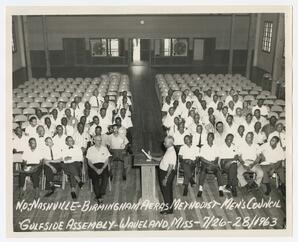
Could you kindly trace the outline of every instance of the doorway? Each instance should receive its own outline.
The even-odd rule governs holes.
[[[151,50],[150,47],[151,47],[150,43],[150,39],[146,39],[134,38],[130,40],[131,51],[130,55],[131,57],[131,64],[134,65],[146,65],[150,63]]]

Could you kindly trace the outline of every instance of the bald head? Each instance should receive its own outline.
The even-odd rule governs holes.
[[[168,148],[172,146],[173,146],[174,142],[174,138],[171,136],[167,136],[166,138],[165,136],[164,143],[165,147]]]

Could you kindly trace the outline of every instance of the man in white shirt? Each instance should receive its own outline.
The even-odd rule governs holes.
[[[176,118],[175,114],[175,110],[174,107],[170,107],[172,108],[169,108],[168,114],[163,118],[162,123],[166,131],[167,130],[168,130],[173,124],[175,116]]]
[[[263,182],[266,186],[267,190],[266,189],[265,195],[269,195],[271,191],[270,180],[270,175],[271,177],[274,172],[276,172],[279,178],[281,183],[280,188],[283,194],[285,195],[285,164],[284,166],[285,158],[285,153],[281,146],[278,145],[279,141],[280,141],[278,137],[277,136],[273,136],[269,141],[269,142],[261,146],[261,164],[260,162],[261,168],[262,168],[264,173]]]
[[[216,94],[213,95],[213,100],[209,103],[207,107],[209,108],[212,107],[214,111],[215,110],[217,109],[218,101],[218,95]]]
[[[266,119],[269,113],[269,111],[267,107],[263,105],[264,101],[263,99],[258,99],[257,104],[257,105],[252,108],[252,112],[253,114],[255,110],[258,109],[260,110],[261,116],[265,117]]]
[[[163,116],[167,115],[169,109],[172,105],[172,102],[170,97],[168,96],[166,96],[165,99],[164,103],[163,103],[161,111],[162,111]]]
[[[42,125],[38,125],[36,129],[36,135],[34,137],[36,138],[37,146],[42,149],[45,148],[45,139],[47,136],[45,134],[45,130],[43,126]]]
[[[190,134],[186,129],[184,123],[182,122],[183,123],[179,123],[178,128],[178,130],[174,133],[170,134],[174,139],[174,146],[177,153],[179,153],[180,146],[181,147],[184,143],[184,138],[185,136]]]
[[[250,113],[249,112],[246,116],[246,118],[244,124],[245,129],[245,133],[252,132],[254,131],[254,124],[252,120],[252,114]]]
[[[120,109],[120,114],[115,117],[117,117],[121,118],[121,122],[123,127],[127,129],[129,129],[133,127],[133,124],[130,116],[128,116],[127,111],[125,108],[121,108],[123,109]]]
[[[234,94],[233,97],[234,106],[235,110],[238,108],[242,108],[243,106],[242,100],[241,102],[239,99],[239,98],[238,94]]]
[[[232,194],[235,198],[237,195],[237,182],[238,184],[237,175],[237,163],[239,158],[238,156],[238,152],[237,147],[233,144],[233,140],[234,136],[232,133],[228,133],[225,139],[225,144],[219,147],[219,165],[221,169],[222,170],[226,173],[228,174],[228,181],[226,187],[227,190],[231,191]]]
[[[38,108],[35,110],[35,114],[37,119],[37,124],[39,125],[43,125],[44,123],[44,119],[42,111]]]
[[[230,89],[229,94],[226,98],[225,101],[225,105],[228,106],[228,103],[231,101],[233,101],[233,97],[235,94],[235,90],[234,89]]]
[[[216,130],[214,134],[214,144],[218,146],[219,147],[223,145],[225,145],[225,140],[227,132],[224,130],[224,126],[222,122],[220,121],[216,123]]]
[[[63,117],[61,120],[61,124],[63,128],[64,134],[64,135],[68,136],[72,136],[74,132],[74,130],[73,126],[69,125],[66,117]]]
[[[286,148],[286,135],[284,130],[284,126],[282,122],[277,122],[276,125],[276,131],[273,132],[269,134],[268,139],[269,142],[272,138],[272,137],[277,136],[279,138],[279,142],[278,145],[280,145],[284,151]]]
[[[259,144],[257,145],[261,145],[266,142],[267,139],[265,134],[262,130],[261,132],[261,124],[258,120],[256,123],[255,121],[254,128],[254,143]]]
[[[113,161],[118,160],[122,162],[123,162],[123,166],[122,175],[123,180],[126,180],[126,172],[129,167],[129,158],[127,154],[127,146],[129,142],[127,138],[119,134],[119,130],[118,126],[114,125],[113,128],[113,134],[111,134],[109,141],[110,141],[110,145],[109,143],[111,153],[113,157]]]
[[[123,95],[119,97],[117,101],[117,107],[121,105],[122,102],[123,104],[123,98],[126,97],[127,98],[127,102],[130,106],[132,104],[130,99],[127,97],[127,91],[123,91],[122,94]]]
[[[231,100],[228,104],[228,114],[234,116],[236,113],[236,109],[234,105],[234,102],[232,101]]]
[[[214,134],[212,133],[208,133],[207,138],[207,144],[202,147],[200,153],[201,168],[200,172],[199,181],[199,190],[197,196],[200,197],[202,196],[204,181],[205,183],[206,174],[210,171],[214,173],[217,178],[217,180],[219,188],[219,196],[222,197],[223,195],[223,182],[222,175],[220,169],[218,165],[218,158],[219,160],[218,153],[218,147],[213,143],[214,141]]]
[[[42,158],[42,151],[41,149],[37,147],[36,139],[34,138],[30,138],[27,144],[29,143],[29,147],[25,149],[22,157],[23,161],[22,165],[22,169],[19,174],[19,188],[20,190],[19,197],[22,198],[24,194],[24,188],[25,180],[27,176],[31,176],[30,177],[33,183],[33,187],[35,191],[35,197],[36,199],[39,195],[39,183],[40,177],[42,170],[42,166],[41,162]]]
[[[253,123],[258,122],[262,123],[261,124],[261,128],[262,127],[269,123],[266,118],[265,119],[262,115],[261,117],[260,109],[255,109],[254,112],[253,120],[252,121]]]
[[[197,113],[195,113],[193,118],[193,122],[187,127],[190,133],[192,134],[196,133],[197,126],[199,125],[203,126],[202,125],[200,118],[200,115]]]
[[[51,118],[51,123],[55,126],[59,125],[60,123],[61,125],[61,119],[59,119],[58,114],[58,112],[56,108],[55,108],[49,113],[53,116],[49,117]]]
[[[57,119],[60,120],[65,116],[65,106],[63,102],[61,101],[59,101],[57,107]]]
[[[206,92],[206,93],[203,98],[206,102],[207,105],[213,101],[212,98],[212,90],[209,88]]]
[[[242,113],[242,108],[238,107],[236,109],[236,113],[234,117],[234,122],[237,126],[238,128],[239,126],[240,125],[244,125],[245,119],[245,118]]]
[[[260,160],[260,150],[258,146],[258,145],[253,142],[254,138],[253,132],[248,132],[245,137],[245,140],[239,148],[239,161],[240,163],[238,167],[238,180],[241,186],[242,187],[246,187],[246,188],[248,192],[260,186],[263,176],[263,171],[259,164]],[[255,173],[256,175],[255,181],[251,179],[250,178],[248,174],[248,173],[252,173],[251,172]]]
[[[183,183],[184,187],[183,196],[187,196],[189,182],[191,186],[195,184],[195,182],[192,177],[193,177],[194,170],[196,165],[196,162],[199,156],[200,150],[197,146],[192,144],[191,136],[187,134],[184,138],[184,145],[182,145],[179,151],[178,158],[184,172],[184,179]]]
[[[104,108],[102,108],[100,109],[99,122],[102,129],[102,133],[105,134],[108,132],[108,126],[112,125],[112,121],[111,118],[106,115],[106,109]]]
[[[160,213],[164,215],[173,213],[173,209],[172,205],[173,201],[173,181],[175,176],[175,172],[177,160],[177,154],[176,154],[174,146],[173,147],[174,142],[174,138],[171,136],[167,136],[164,140],[164,145],[166,149],[166,151],[163,157],[159,158],[160,157],[150,157],[150,159],[158,161],[160,161],[159,168],[158,176],[160,185],[160,188],[163,196],[164,202],[166,206]]]
[[[101,107],[101,106],[103,102],[103,98],[99,93],[98,89],[97,88],[93,90],[93,96],[90,97],[89,102],[91,104],[91,108],[97,112],[98,112]]]
[[[226,122],[226,124],[224,126],[225,131],[228,135],[228,133],[235,134],[237,132],[238,126],[235,124],[233,116],[229,114],[227,117]]]
[[[80,178],[80,174],[82,170],[83,157],[83,153],[80,146],[75,145],[74,139],[70,136],[67,136],[65,141],[66,145],[62,152],[63,163],[61,165],[64,172],[69,176],[71,191],[71,195],[72,199],[76,199],[77,197],[75,190],[76,184],[77,182],[80,189],[84,184]]]
[[[88,130],[90,136],[93,137],[95,134],[95,128],[98,126],[100,126],[99,119],[99,117],[98,116],[94,116],[93,119],[92,125],[90,126],[89,131]]]
[[[203,130],[203,126],[199,124],[196,128],[196,132],[194,133],[192,133],[192,144],[195,145],[200,148],[205,144],[206,144],[207,139],[207,135],[205,131]]]
[[[182,112],[181,113],[181,118],[186,119],[189,117],[189,113],[190,113],[192,107],[192,103],[190,101],[186,102],[186,105],[181,108]]]
[[[14,134],[12,142],[13,146],[13,153],[21,153],[21,155],[24,151],[24,150],[28,148],[28,137],[24,135],[22,130],[20,126],[16,127],[14,131],[15,135]]]
[[[33,117],[30,117],[29,121],[29,125],[25,128],[25,135],[29,137],[29,138],[31,137],[35,137],[36,133],[37,123],[37,118],[35,116],[31,116]]]
[[[109,158],[112,156],[106,146],[102,145],[102,140],[101,136],[96,136],[93,138],[94,142],[94,146],[92,146],[88,149],[86,157],[88,162],[88,173],[90,178],[92,182],[93,188],[96,198],[95,198],[98,203],[102,203],[103,202],[103,198],[101,198],[105,195],[108,182],[109,174],[108,168],[109,164]]]
[[[80,147],[83,153],[83,155],[86,151],[89,144],[91,140],[91,138],[89,134],[85,131],[85,128],[83,124],[79,122],[77,126],[77,130],[74,132],[73,137],[74,140],[76,145]]]
[[[48,137],[53,137],[53,134],[54,136],[56,126],[52,124],[50,117],[45,117],[44,121],[45,123],[44,127],[45,129],[45,136]]]
[[[53,141],[56,146],[59,147],[60,151],[62,151],[64,149],[65,145],[66,134],[65,136],[64,134],[62,125],[57,125],[56,128],[56,132],[53,138]]]
[[[46,178],[46,187],[45,185],[46,190],[51,190],[44,196],[48,197],[51,196],[54,192],[55,191],[55,187],[53,182],[54,174],[55,174],[62,171],[62,168],[61,163],[63,158],[62,157],[62,152],[61,148],[58,144],[54,144],[53,139],[50,137],[46,137],[45,141],[47,148],[43,149],[42,157],[44,161],[44,170]],[[64,141],[65,143],[65,138]]]
[[[83,99],[79,96],[75,96],[74,101],[76,104],[76,114],[77,114],[76,118],[79,119],[79,118],[83,113],[84,108],[85,110],[85,106],[83,102],[81,100]]]

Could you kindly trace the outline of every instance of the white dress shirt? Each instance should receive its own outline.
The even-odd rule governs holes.
[[[63,150],[62,149],[62,154],[64,162],[65,163],[71,163],[77,161],[82,162],[83,160],[83,154],[80,146],[76,145],[72,146],[74,147],[65,146]],[[71,157],[71,159],[69,160],[65,160],[66,157]]]
[[[250,165],[251,164],[255,161],[257,157],[260,153],[260,149],[258,145],[254,143],[250,145],[245,141],[246,142],[242,142],[241,146],[239,146],[239,153],[241,156],[246,165]]]
[[[129,142],[126,137],[122,137],[124,136],[117,134],[119,135],[112,134],[110,137],[110,144],[109,144],[111,149],[124,149],[125,147]]]
[[[66,143],[65,143],[66,141],[66,137],[68,136],[64,135],[61,135],[60,137],[57,133],[53,138],[53,142],[55,146],[56,144],[60,149],[62,151],[64,147],[65,149]]]
[[[88,143],[91,139],[90,135],[85,131],[81,134],[77,131],[75,133],[74,131],[73,138],[74,140],[76,145],[82,148],[86,148]]]
[[[17,135],[14,135],[13,138],[12,142],[13,146],[13,150],[14,149],[19,152],[25,151],[28,147],[28,139],[29,141],[28,137],[23,134],[20,139]]]
[[[179,156],[182,156],[182,159],[187,159],[192,160],[194,161],[198,156],[199,158],[200,152],[200,148],[195,145],[193,145],[189,146],[185,144],[181,146],[179,150]]]
[[[42,159],[42,149],[41,149],[37,147],[33,150],[28,146],[25,150],[22,156],[23,160],[27,161],[28,164],[39,164]]]
[[[219,157],[218,149],[219,149],[214,143],[211,147],[208,143],[202,147],[200,151],[200,156],[209,161],[213,161],[217,158],[215,157]]]
[[[261,165],[269,165],[277,163],[278,161],[285,160],[285,151],[280,147],[282,146],[277,145],[274,150],[271,146],[270,143],[264,143],[260,148],[261,152],[264,156],[265,157],[265,161],[262,162]]]
[[[92,146],[88,149],[86,157],[88,160],[89,161],[94,164],[99,163],[105,163],[105,162],[111,155],[109,151],[106,146],[102,145],[100,147]]]
[[[168,170],[169,165],[173,165],[174,167],[175,168],[177,160],[177,156],[175,150],[173,146],[172,146],[168,148],[167,149],[163,157],[160,162],[159,167],[161,170],[166,171]]]

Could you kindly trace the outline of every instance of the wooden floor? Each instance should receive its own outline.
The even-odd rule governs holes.
[[[206,219],[213,216],[226,221],[235,221],[237,217],[264,218],[277,218],[277,223],[273,226],[253,226],[254,229],[281,229],[285,226],[284,222],[286,214],[285,199],[280,192],[274,189],[271,195],[273,201],[280,201],[281,208],[277,208],[245,209],[237,208],[229,210],[220,208],[220,206],[211,209],[203,208],[180,210],[174,210],[174,214],[165,216],[159,214],[159,210],[140,210],[134,211],[130,210],[118,211],[111,210],[94,212],[92,211],[83,212],[79,209],[72,211],[59,211],[61,210],[42,211],[34,208],[31,212],[25,211],[14,211],[14,231],[20,231],[19,223],[25,219],[29,219],[35,223],[64,221],[68,221],[72,218],[78,221],[84,222],[105,221],[116,221],[118,224],[122,218],[126,220],[129,218],[133,221],[147,220],[166,221],[171,225],[165,229],[187,229],[179,224],[172,224],[175,219],[192,220],[196,222],[191,229],[201,230],[202,229],[248,229],[244,226],[235,227],[230,223],[223,224],[222,227],[217,226],[213,227],[211,222],[207,227]],[[131,77],[131,88],[133,96],[134,106],[133,123],[134,121],[133,142],[133,149],[137,154],[142,147],[146,150],[150,150],[154,153],[162,153],[161,145],[162,139],[161,118],[159,104],[155,93],[153,77],[150,68],[143,66],[133,66],[128,70]],[[115,202],[126,202],[137,203],[141,195],[140,173],[140,169],[132,167],[128,172],[127,180],[122,182],[121,169],[119,165],[114,172],[114,177],[112,183],[112,190],[105,195],[103,203],[108,204]],[[223,197],[219,197],[217,188],[216,181],[212,175],[208,175],[204,189],[203,195],[200,199],[196,197],[198,190],[197,186],[190,188],[188,196],[182,197],[183,187],[175,183],[174,190],[174,199],[181,199],[181,202],[191,202],[195,201],[203,203],[214,201],[221,203],[232,197],[228,193]],[[64,191],[59,188],[50,198],[45,198],[43,190],[40,202],[72,201],[70,194],[70,188],[68,182]],[[249,201],[254,196],[258,202],[263,198],[266,202],[270,197],[265,197],[262,192],[257,191],[249,194],[239,189],[238,196],[232,200],[236,202]],[[81,204],[89,200],[91,204],[96,204],[88,182],[78,192],[78,197],[77,201]],[[29,183],[24,198],[26,202],[31,202],[33,198],[32,186]],[[14,177],[14,210],[18,200],[18,178]],[[163,201],[158,183],[156,181],[156,189],[158,193],[159,202]],[[123,230],[123,228],[116,228],[112,230]],[[155,230],[163,228],[155,228]]]

